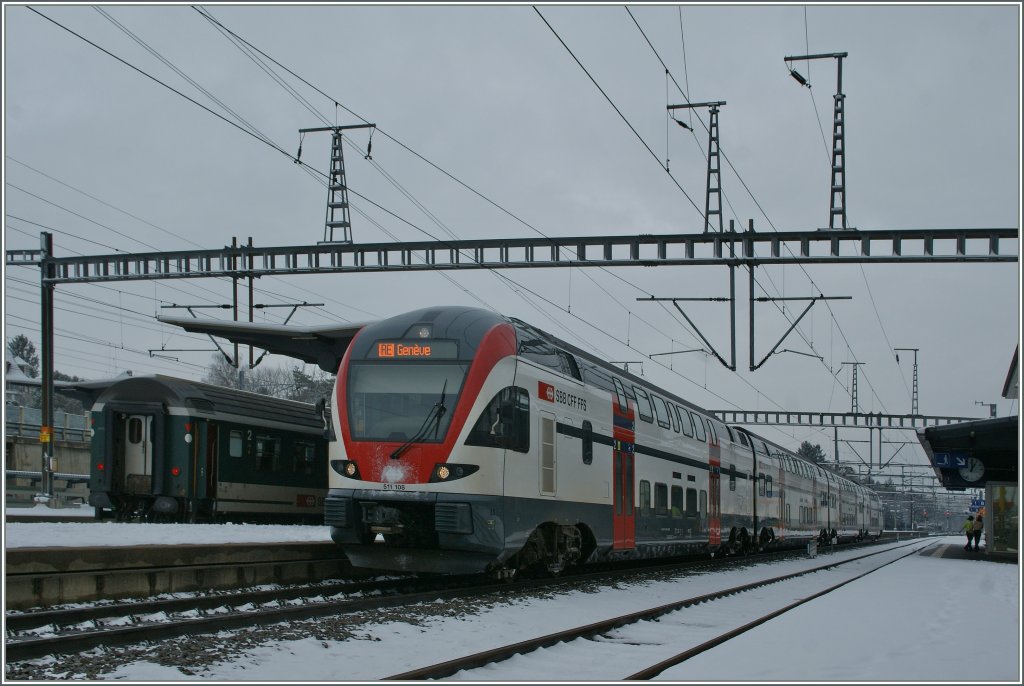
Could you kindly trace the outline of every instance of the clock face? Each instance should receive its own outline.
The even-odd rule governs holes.
[[[985,468],[982,461],[974,457],[968,458],[966,466],[959,468],[959,475],[966,481],[973,482],[980,480],[984,474]]]

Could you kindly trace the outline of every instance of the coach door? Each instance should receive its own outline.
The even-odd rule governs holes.
[[[200,426],[205,430],[205,454],[199,458],[200,464],[204,464],[199,478],[205,483],[203,495],[208,498],[216,498],[216,486],[217,482],[216,475],[217,460],[219,445],[219,426],[214,422],[202,422]]]
[[[136,494],[151,493],[152,465],[153,448],[152,443],[152,433],[153,417],[149,415],[121,415],[124,419],[120,430],[123,432],[123,456],[125,487],[126,492]]]
[[[635,549],[635,506],[634,497],[635,463],[634,449],[635,433],[634,410],[622,391],[617,398],[612,399],[613,413],[613,475],[612,479],[613,497],[613,549]],[[617,391],[621,389],[621,385],[616,378],[615,383]]]

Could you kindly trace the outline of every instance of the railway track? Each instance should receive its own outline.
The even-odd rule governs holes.
[[[871,552],[852,558],[824,563],[813,568],[728,588],[538,637],[386,677],[385,680],[409,680],[440,679],[462,672],[464,677],[473,678],[472,670],[486,668],[519,655],[582,639],[604,639],[600,646],[602,653],[614,645],[650,645],[650,637],[631,638],[628,629],[633,625],[659,619],[680,610],[725,599],[739,594],[801,578],[815,573],[880,556],[880,563],[865,571],[767,612],[741,625],[730,629],[654,663],[630,675],[616,676],[615,679],[636,680],[652,679],[666,670],[723,643],[801,605],[832,592],[862,577],[903,558],[917,553],[931,544],[912,541],[895,548]],[[502,679],[500,672],[489,671],[485,679]],[[659,636],[664,640],[665,626],[658,629]],[[559,662],[559,656],[551,654],[550,659]],[[582,679],[593,678],[583,674]],[[512,681],[520,677],[511,676]]]
[[[456,577],[446,576],[339,582],[163,599],[94,605],[6,614],[6,653],[9,663],[50,655],[81,652],[99,646],[113,647],[164,640],[181,636],[226,631],[329,616],[334,618],[415,604],[470,597],[497,596],[596,582],[622,581],[631,576],[686,573],[698,574],[726,567],[801,556],[801,551],[784,551],[768,555],[705,560],[681,567],[679,563],[637,566],[611,565],[596,571],[581,572],[553,579],[522,580],[515,583],[493,583],[482,577]]]

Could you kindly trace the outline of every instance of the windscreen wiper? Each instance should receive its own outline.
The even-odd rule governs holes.
[[[414,435],[390,454],[390,459],[397,459],[414,443],[422,439],[426,434],[432,421],[436,421],[434,432],[435,439],[440,426],[441,420],[447,409],[444,403],[447,383],[447,379],[445,379],[439,401],[434,404],[420,428]]]

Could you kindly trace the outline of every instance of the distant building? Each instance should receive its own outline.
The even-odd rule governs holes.
[[[5,403],[16,403],[16,398],[19,390],[18,386],[25,386],[38,385],[38,382],[31,378],[26,372],[30,369],[30,365],[22,359],[15,356],[5,347],[4,387],[5,393]]]

